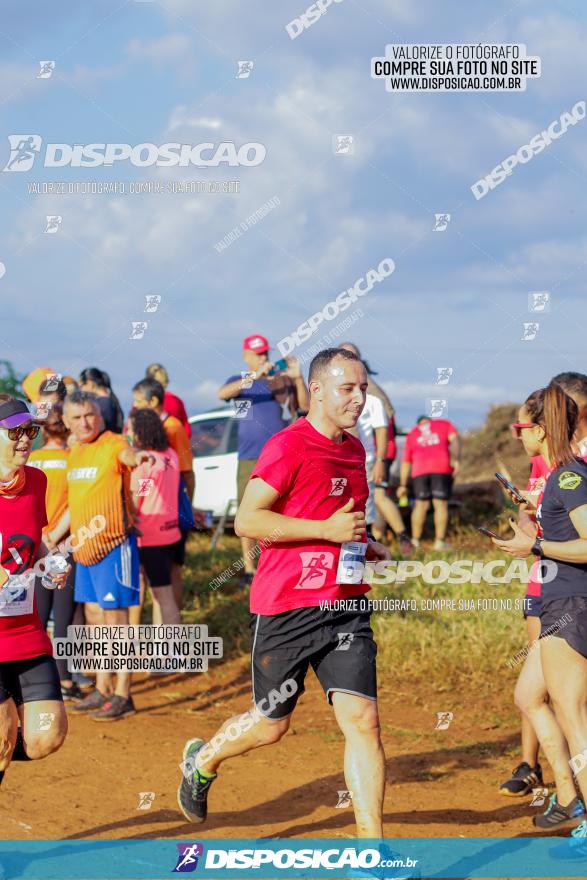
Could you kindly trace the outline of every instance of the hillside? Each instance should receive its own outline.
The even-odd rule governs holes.
[[[515,485],[525,486],[529,471],[529,463],[521,442],[512,437],[510,426],[517,418],[518,406],[514,404],[503,404],[490,407],[484,426],[462,433],[461,469],[457,479],[457,483],[475,482],[493,479],[495,471],[505,469],[510,475]]]

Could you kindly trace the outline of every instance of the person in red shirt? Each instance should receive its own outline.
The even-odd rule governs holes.
[[[340,349],[325,349],[314,358],[309,370],[310,412],[269,439],[264,446],[246,488],[235,522],[236,533],[261,541],[261,557],[251,588],[253,711],[227,722],[208,745],[199,739],[188,740],[184,749],[184,773],[177,800],[186,818],[201,823],[207,816],[207,793],[223,760],[278,741],[287,731],[309,667],[313,667],[346,740],[345,779],[351,792],[360,837],[381,838],[385,769],[377,705],[375,645],[370,624],[369,602],[361,598],[370,588],[363,580],[364,559],[389,559],[388,549],[366,536],[365,507],[368,495],[363,444],[344,430],[355,426],[365,403],[368,374],[357,355]]]
[[[59,673],[52,655],[52,645],[40,621],[35,602],[35,577],[22,578],[48,551],[42,540],[42,532],[48,523],[45,509],[46,477],[42,471],[25,465],[40,427],[34,424],[25,402],[0,393],[0,743],[0,783],[11,761],[44,758],[61,747],[67,732],[67,719],[63,704]],[[68,572],[51,576],[55,587],[64,588]]]
[[[182,423],[189,439],[192,432],[184,403],[178,396],[167,390],[169,382],[169,377],[167,371],[163,365],[155,363],[149,365],[146,369],[146,378],[150,378],[160,382],[165,391],[164,395],[163,406],[164,411],[178,419]]]
[[[396,492],[399,498],[407,494],[407,485],[411,473],[416,501],[412,513],[412,544],[419,546],[431,498],[433,503],[434,513],[435,539],[434,550],[442,550],[449,549],[445,542],[448,519],[448,501],[451,494],[453,477],[458,470],[459,444],[458,431],[450,421],[442,419],[432,419],[426,416],[421,416],[406,438],[400,472],[400,484]]]

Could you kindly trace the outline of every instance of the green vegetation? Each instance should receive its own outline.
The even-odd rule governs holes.
[[[409,578],[405,583],[374,586],[370,594],[372,598],[416,599],[418,611],[381,611],[373,614],[372,623],[379,649],[378,666],[381,674],[403,682],[424,682],[437,693],[473,687],[491,694],[498,680],[500,690],[511,690],[518,671],[505,665],[526,643],[525,626],[520,608],[516,609],[516,601],[523,598],[526,587],[518,580],[507,585],[475,584],[429,584],[418,578]],[[239,558],[240,544],[233,535],[225,535],[214,553],[208,552],[209,536],[196,535],[189,540],[185,574],[186,590],[184,622],[208,623],[210,635],[224,638],[225,657],[244,655],[249,651],[248,589],[238,588],[239,572],[216,591],[209,588],[210,581]],[[459,526],[451,541],[456,550],[450,553],[427,553],[421,550],[415,558],[422,561],[466,559],[485,561],[504,557],[470,526]],[[442,599],[471,600],[476,604],[474,610],[421,611],[422,599]],[[483,610],[483,599],[512,600],[512,609]],[[500,530],[506,534],[505,523]],[[506,566],[512,561],[508,556]]]
[[[15,371],[10,361],[4,360],[0,360],[0,393],[5,393],[14,396],[22,396],[22,391],[20,385],[23,377],[18,375]]]

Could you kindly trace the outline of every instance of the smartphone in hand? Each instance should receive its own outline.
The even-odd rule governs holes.
[[[271,369],[267,373],[268,376],[274,376],[281,372],[285,371],[288,367],[286,359],[282,358],[275,362]]]
[[[488,537],[494,538],[502,540],[501,536],[496,533],[490,529],[484,526],[481,526],[476,528],[480,533]]]
[[[526,503],[526,499],[524,497],[520,492],[505,476],[500,473],[496,472],[495,476],[505,489],[506,489],[511,493],[515,500],[519,504]]]

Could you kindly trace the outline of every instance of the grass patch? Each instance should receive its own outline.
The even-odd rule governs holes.
[[[519,667],[513,670],[505,665],[526,643],[525,627],[521,612],[514,603],[525,595],[525,585],[517,581],[506,585],[474,584],[427,584],[420,578],[412,578],[403,583],[374,586],[370,594],[372,598],[416,599],[418,612],[377,612],[372,615],[372,624],[377,642],[379,674],[409,681],[424,683],[436,693],[450,692],[463,687],[490,692],[498,676],[500,690],[510,695]],[[234,535],[224,535],[214,553],[209,552],[209,536],[196,534],[189,539],[184,573],[185,587],[184,622],[208,624],[210,635],[224,638],[224,656],[228,659],[250,651],[249,590],[239,587],[239,571],[234,567],[240,558],[240,543]],[[504,558],[471,527],[460,525],[451,539],[458,552],[427,554],[421,550],[416,558],[424,562],[443,559],[449,562],[458,558],[486,561]],[[457,611],[421,611],[421,600],[441,598],[472,601],[476,609]],[[485,610],[476,603],[485,599],[512,600],[512,609]],[[210,588],[211,581],[231,565],[233,576],[216,590]],[[496,717],[493,705],[491,717]]]

